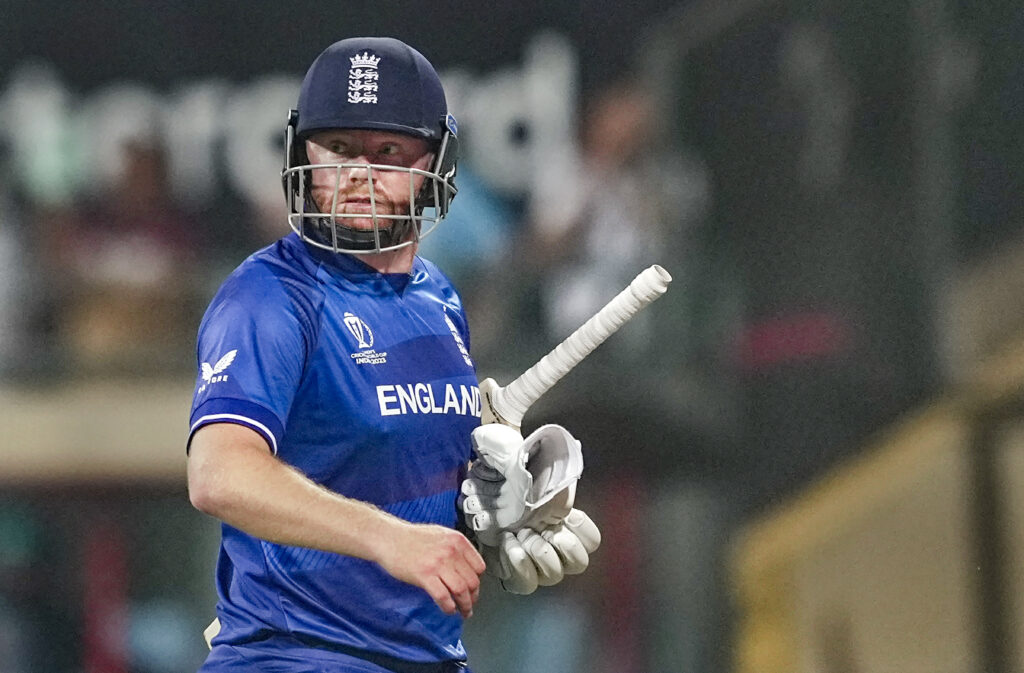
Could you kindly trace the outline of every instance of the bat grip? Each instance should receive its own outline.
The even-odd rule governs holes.
[[[529,407],[567,373],[645,306],[659,297],[666,291],[672,276],[661,266],[653,265],[642,272],[622,291],[553,350],[514,381],[494,393],[494,404],[507,420],[518,426]]]

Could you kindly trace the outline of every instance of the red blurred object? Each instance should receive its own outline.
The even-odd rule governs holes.
[[[610,484],[605,507],[603,511],[601,553],[608,555],[606,560],[608,585],[604,593],[605,634],[603,639],[607,646],[608,665],[604,670],[620,673],[642,673],[641,596],[640,578],[641,568],[641,544],[638,533],[642,504],[638,498],[644,491],[639,475],[635,473],[623,473]]]
[[[738,342],[738,361],[744,370],[758,370],[774,366],[836,357],[849,351],[853,345],[853,331],[848,322],[838,315],[827,312],[812,312],[786,315],[763,320],[748,326],[740,335]]]
[[[89,532],[84,540],[83,579],[83,651],[82,664],[84,673],[128,673],[127,622],[127,554],[122,527],[110,520],[88,525]]]

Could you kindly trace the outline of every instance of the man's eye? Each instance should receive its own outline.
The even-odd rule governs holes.
[[[342,155],[346,153],[348,148],[347,145],[340,143],[332,143],[328,148],[332,153]]]
[[[400,152],[400,148],[396,145],[392,144],[385,144],[379,149],[378,154],[388,156],[396,155]]]

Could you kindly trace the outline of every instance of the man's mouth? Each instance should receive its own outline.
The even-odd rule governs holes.
[[[344,212],[349,213],[372,213],[374,209],[370,199],[368,198],[352,197],[354,198],[347,198],[344,202]]]

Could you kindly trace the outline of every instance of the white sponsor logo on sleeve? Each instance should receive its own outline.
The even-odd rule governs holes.
[[[207,362],[201,363],[201,377],[204,382],[197,392],[201,393],[210,385],[228,380],[228,375],[223,372],[232,364],[236,357],[237,353],[237,349],[233,349],[221,357],[214,365]]]

